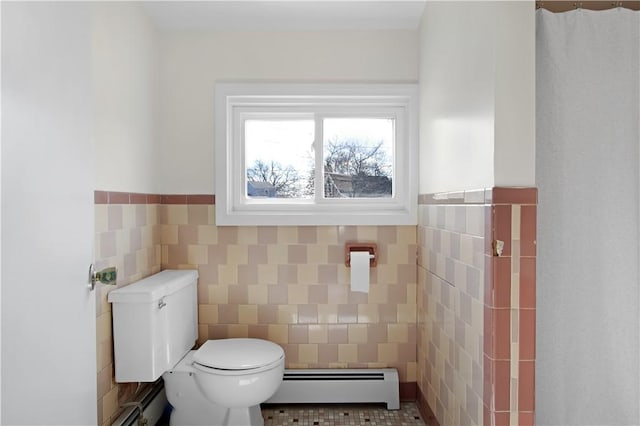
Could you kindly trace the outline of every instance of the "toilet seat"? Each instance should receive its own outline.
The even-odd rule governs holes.
[[[284,351],[279,345],[262,339],[244,338],[232,338],[228,339],[210,340],[205,342],[193,355],[194,367],[201,371],[213,374],[250,374],[271,369],[280,364],[284,357]]]

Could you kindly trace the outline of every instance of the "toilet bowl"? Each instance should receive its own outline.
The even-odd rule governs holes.
[[[152,382],[163,376],[167,398],[173,408],[170,420],[171,425],[260,426],[264,424],[259,404],[270,398],[282,383],[285,359],[283,350],[279,345],[262,339],[240,338],[208,340],[198,350],[192,350],[197,336],[197,297],[196,293],[197,271],[164,271],[145,279],[110,292],[108,298],[113,304],[113,326],[116,382]]]
[[[194,354],[195,381],[199,388],[208,400],[225,407],[238,408],[256,405],[268,399],[276,392],[282,381],[284,369],[284,352],[281,347],[273,343],[258,339],[237,339],[209,340]]]
[[[284,352],[280,346],[263,339],[231,339],[209,340],[198,350],[189,352],[175,368],[163,374],[168,400],[174,409],[170,421],[170,425],[197,425],[256,426],[264,424],[259,404],[267,400],[276,392],[282,381],[284,366]]]

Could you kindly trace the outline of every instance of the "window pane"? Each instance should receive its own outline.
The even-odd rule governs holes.
[[[314,198],[314,169],[313,148],[315,124],[313,120],[245,120],[245,167],[247,179],[247,197],[252,198]]]
[[[325,198],[374,198],[391,197],[393,193],[392,181],[394,174],[393,154],[394,134],[394,120],[385,118],[325,118],[323,122],[323,151],[324,177],[323,194]]]

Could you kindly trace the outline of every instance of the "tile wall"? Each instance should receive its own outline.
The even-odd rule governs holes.
[[[418,401],[424,415],[430,415],[440,424],[532,425],[534,416],[536,207],[538,191],[534,188],[495,188],[485,190],[421,196],[418,232]],[[500,255],[494,250],[494,240],[505,243]]]
[[[160,227],[158,219],[159,197],[140,194],[95,192],[95,266],[97,270],[110,266],[116,266],[118,270],[117,286],[123,286],[159,271],[161,267]],[[111,306],[107,301],[107,293],[114,287],[98,284],[96,288],[97,318],[97,341],[98,425],[110,425],[120,410],[119,404],[135,391],[135,385],[118,385],[114,379],[113,345],[112,332]]]
[[[432,415],[433,424],[533,424],[535,355],[535,283],[536,189],[495,188],[487,190],[420,196],[418,226],[366,226],[216,227],[213,195],[164,196],[96,191],[96,267],[118,266],[120,287],[166,268],[190,268],[199,270],[199,343],[211,338],[256,337],[275,341],[285,348],[288,368],[327,368],[396,367],[400,373],[401,397],[418,400],[424,416]],[[131,395],[135,388],[114,383],[111,309],[105,298],[112,287],[97,286],[98,424],[108,425],[119,412],[119,403]],[[345,243],[352,241],[378,243],[378,266],[372,269],[369,294],[349,292],[349,270],[345,265]],[[494,255],[493,240],[505,242],[501,256]]]
[[[483,405],[483,372],[484,254],[485,205],[454,205],[430,204],[420,206],[418,233],[419,250],[418,265],[418,338],[419,388],[422,396],[441,425],[482,425]]]
[[[401,398],[416,399],[416,235],[414,226],[242,227],[216,227],[214,213],[214,197],[205,195],[161,196],[96,191],[96,267],[118,266],[118,286],[123,286],[163,269],[178,268],[199,269],[199,343],[212,338],[239,337],[265,338],[281,344],[285,350],[288,368],[363,368],[394,367],[398,369],[401,383]],[[119,403],[131,395],[135,388],[116,384],[114,380],[111,321],[111,307],[106,298],[111,287],[99,285],[97,294],[98,396],[99,424],[109,424],[119,413]],[[345,265],[345,242],[377,242],[379,264],[371,270],[371,285],[369,294],[349,292],[349,270]]]
[[[484,423],[495,425],[518,425],[525,426],[534,424],[535,366],[536,262],[537,204],[537,190],[533,188],[514,189],[510,188],[494,188],[491,198],[490,219],[487,224],[487,236],[491,231],[491,241],[498,240],[505,242],[501,256],[497,256],[489,243],[485,247],[485,282],[491,282],[491,287],[485,287],[484,397]]]
[[[165,204],[160,207],[162,254],[162,268],[197,268],[200,275],[198,292],[199,304],[199,343],[209,339],[232,337],[249,337],[264,338],[280,344],[285,350],[287,368],[363,368],[394,367],[398,369],[401,382],[413,387],[415,396],[416,368],[416,238],[414,226],[337,226],[215,227],[214,204]],[[345,242],[376,242],[378,247],[378,265],[370,271],[371,286],[369,294],[349,291],[349,270],[345,265]]]

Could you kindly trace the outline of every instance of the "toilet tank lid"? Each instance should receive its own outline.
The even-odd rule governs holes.
[[[151,303],[176,292],[184,287],[197,281],[198,275],[198,271],[194,270],[165,270],[128,285],[109,292],[108,297],[108,301],[112,303]]]

